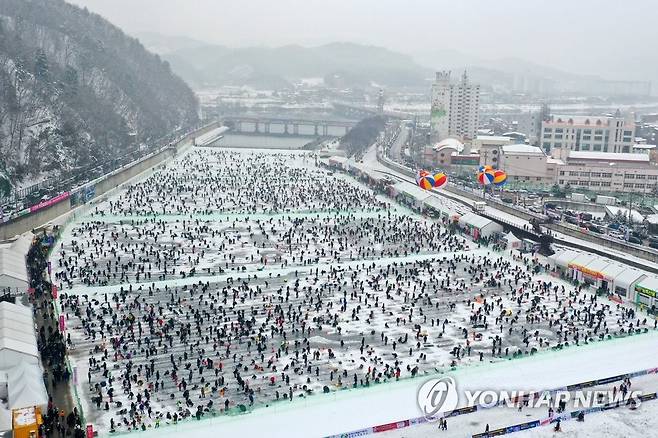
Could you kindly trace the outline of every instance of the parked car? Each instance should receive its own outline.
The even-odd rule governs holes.
[[[608,235],[609,237],[620,240],[625,240],[625,237],[623,233],[618,232],[614,231],[615,232],[610,232]]]
[[[649,247],[656,249],[658,249],[658,241],[654,242],[649,242]]]
[[[642,242],[639,238],[632,235],[630,237],[629,235],[628,241],[629,243],[638,244],[642,244]]]
[[[565,220],[566,222],[574,225],[578,225],[579,223],[577,218],[569,216],[565,216]]]
[[[596,225],[592,224],[587,228],[590,230],[590,231],[598,234],[605,234],[604,230],[600,227]]]

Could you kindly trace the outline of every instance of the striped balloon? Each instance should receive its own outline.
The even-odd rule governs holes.
[[[488,165],[482,165],[484,166],[480,166],[478,170],[478,174],[481,173],[483,173],[489,171],[493,171],[493,170],[492,166]]]
[[[429,175],[424,175],[426,176],[421,176],[418,180],[418,184],[421,188],[426,190],[430,190],[434,187],[435,181],[433,176]]]
[[[506,173],[502,170],[497,170],[495,171],[494,172],[494,177],[493,182],[496,186],[500,186],[504,185],[507,181],[507,177]]]
[[[478,182],[482,185],[489,185],[493,183],[494,179],[494,172],[490,171],[486,171],[484,172],[480,172],[477,177]]]
[[[440,188],[447,184],[448,180],[448,176],[443,173],[440,172],[434,175],[434,187],[436,188]]]

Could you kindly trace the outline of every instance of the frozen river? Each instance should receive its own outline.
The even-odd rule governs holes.
[[[149,176],[124,188],[69,225],[51,259],[65,317],[87,420],[102,432],[138,430],[267,407],[278,407],[299,399],[317,399],[347,388],[367,388],[479,364],[494,363],[626,335],[630,331],[649,329],[648,322],[637,319],[632,310],[601,299],[549,275],[538,262],[466,240],[451,227],[414,214],[349,177],[326,171],[312,156],[299,152],[235,150],[195,148]]]

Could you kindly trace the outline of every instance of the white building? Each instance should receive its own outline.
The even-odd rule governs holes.
[[[622,116],[618,110],[614,116],[582,116],[554,115],[542,123],[541,145],[544,150],[555,158],[565,159],[569,151],[587,151],[617,153],[630,153],[633,149],[635,134],[635,124],[632,114]]]
[[[449,137],[459,138],[463,141],[468,141],[476,138],[479,119],[479,108],[480,86],[469,82],[466,72],[462,75],[461,81],[457,83],[450,83],[450,71],[436,72],[436,79],[432,87],[431,114],[431,141],[436,142]]]

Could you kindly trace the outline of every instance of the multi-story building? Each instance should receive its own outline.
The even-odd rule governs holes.
[[[575,190],[603,193],[628,193],[653,194],[658,193],[658,167],[649,154],[581,151],[568,151],[564,159],[558,159],[547,155],[540,148],[527,145],[489,145],[480,149],[480,165],[487,164],[505,170],[508,176],[508,182],[514,187],[523,186],[548,188],[556,183],[562,187],[568,186]]]
[[[658,167],[646,153],[615,153],[571,151],[566,161],[557,168],[556,183],[561,186],[569,185],[575,189],[588,190],[596,192],[611,192],[656,193],[658,189]]]
[[[477,134],[479,115],[480,85],[470,83],[466,71],[462,76],[461,80],[457,83],[452,83],[450,79],[450,71],[436,72],[436,79],[432,87],[431,116],[431,143],[437,142],[449,137],[457,138],[465,142],[474,139]]]
[[[495,168],[504,170],[508,176],[508,182],[514,186],[518,185],[535,186],[549,186],[555,183],[556,168],[559,164],[559,160],[555,160],[545,154],[543,150],[538,147],[522,144],[509,144],[502,141],[505,137],[498,137],[501,141],[496,141],[494,136],[492,140],[484,139],[478,139],[479,146],[480,165],[489,165]]]
[[[622,116],[618,110],[613,116],[563,116],[553,115],[547,120],[542,122],[541,146],[544,151],[559,159],[565,159],[570,151],[588,151],[610,153],[630,153],[634,144],[635,132],[635,124],[632,114]]]

